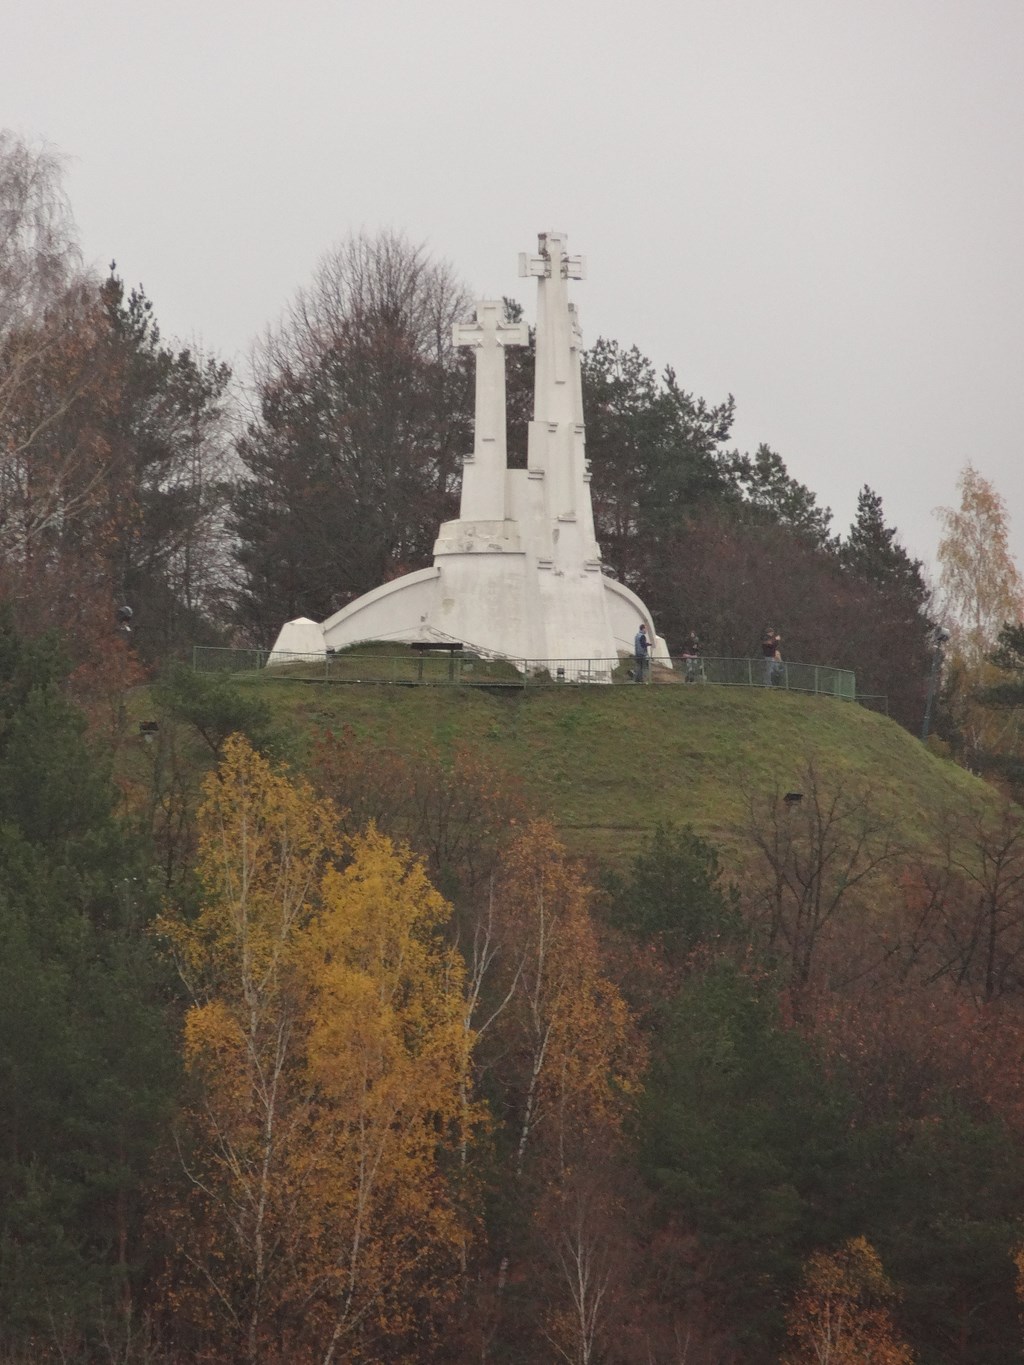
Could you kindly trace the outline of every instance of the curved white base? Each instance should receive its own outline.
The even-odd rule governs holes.
[[[623,584],[591,570],[574,582],[545,568],[528,575],[525,555],[479,552],[439,556],[435,566],[406,575],[361,596],[320,625],[304,617],[285,624],[267,661],[279,665],[295,654],[319,656],[365,641],[459,641],[471,650],[520,662],[556,660],[614,661],[633,652],[633,641],[640,621],[647,623],[654,657],[669,662],[665,642],[654,634],[652,617],[641,599]],[[564,607],[551,629],[552,608]],[[528,578],[537,586],[529,592]]]

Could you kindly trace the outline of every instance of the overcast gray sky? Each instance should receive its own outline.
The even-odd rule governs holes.
[[[908,550],[931,562],[940,530],[932,509],[957,502],[956,475],[969,459],[1006,499],[1017,564],[1024,565],[1024,0],[637,0],[619,6],[596,0],[173,0],[0,0],[0,124],[68,156],[68,187],[88,260],[146,288],[166,336],[200,343],[241,367],[250,342],[309,278],[318,257],[352,230],[399,229],[451,263],[479,297],[519,296],[532,317],[533,294],[517,276],[517,257],[545,228],[563,229],[588,262],[589,279],[574,287],[588,343],[601,334],[641,348],[659,367],[671,362],[685,387],[713,402],[736,395],[738,447],[770,443],[847,529],[864,482],[877,489]]]

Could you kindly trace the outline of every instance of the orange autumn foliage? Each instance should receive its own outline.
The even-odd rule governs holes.
[[[798,1293],[788,1315],[788,1334],[792,1344],[781,1365],[912,1365],[914,1354],[899,1338],[889,1307],[896,1295],[873,1248],[863,1236],[848,1240],[836,1253],[815,1252],[805,1267],[804,1288]]]
[[[618,1130],[629,1096],[637,1090],[644,1059],[630,1012],[619,990],[605,974],[590,909],[592,891],[546,821],[533,821],[520,832],[503,855],[492,889],[505,943],[505,973],[514,972],[516,982],[500,1032],[520,1073],[512,1088],[520,1094],[516,1167],[521,1172],[530,1142],[539,1129],[544,1131],[546,1152],[564,1169],[590,1137],[602,1143]]]
[[[639,1086],[646,1056],[634,1019],[607,970],[591,910],[593,891],[546,821],[535,820],[509,830],[488,885],[462,907],[458,929],[467,962],[466,1017],[476,1036],[474,1057],[482,1088],[493,1096],[495,1164],[491,1173],[496,1209],[489,1226],[489,1246],[482,1248],[476,1305],[478,1334],[467,1359],[499,1348],[521,1353],[519,1358],[591,1358],[608,1334],[622,1287],[623,1209],[614,1187],[623,1151],[622,1128]]]

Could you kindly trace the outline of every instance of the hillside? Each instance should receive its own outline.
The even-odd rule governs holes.
[[[478,689],[336,686],[285,681],[264,674],[239,678],[236,686],[271,703],[276,718],[292,736],[298,758],[315,729],[345,727],[380,744],[413,753],[432,747],[448,753],[459,742],[477,746],[520,778],[529,797],[552,816],[571,849],[613,861],[632,852],[645,834],[661,822],[688,823],[727,850],[742,829],[749,797],[775,789],[800,790],[810,761],[829,787],[839,780],[873,791],[881,814],[890,816],[909,844],[929,842],[928,817],[951,804],[968,810],[991,799],[990,789],[960,768],[929,753],[916,738],[890,720],[855,704],[791,693],[724,687],[578,687],[498,691]]]
[[[605,1311],[618,1365],[677,1359],[684,1331],[700,1346],[693,1359],[777,1363],[812,1255],[832,1263],[860,1246],[899,1287],[897,1327],[923,1365],[946,1361],[954,1339],[962,1365],[1006,1365],[1020,1357],[1014,1274],[1024,1183],[1024,1100],[1021,1085],[1024,913],[1020,819],[1001,820],[996,794],[879,714],[837,699],[719,686],[464,688],[318,682],[266,673],[212,676],[181,670],[132,697],[133,719],[159,726],[118,751],[129,812],[153,816],[152,902],[163,892],[162,940],[140,925],[140,943],[168,973],[160,942],[182,944],[179,972],[192,1000],[175,1000],[163,1107],[152,1106],[155,1142],[178,1105],[185,1163],[155,1192],[191,1232],[168,1271],[182,1287],[167,1332],[192,1346],[195,1321],[221,1322],[190,1254],[197,1245],[241,1304],[251,1282],[251,1238],[236,1216],[271,1148],[253,1114],[272,1113],[274,1177],[264,1185],[302,1256],[267,1321],[306,1331],[309,1274],[334,1274],[369,1130],[386,1184],[367,1225],[382,1249],[420,1237],[438,1271],[436,1353],[375,1349],[361,1359],[551,1360],[546,1324],[569,1301],[562,1246],[610,1248],[621,1280]],[[327,810],[250,744],[224,741],[241,724],[266,753],[301,770],[323,730],[346,737],[317,755],[321,784],[352,811],[344,845]],[[808,762],[821,788],[851,792],[832,825],[810,798],[747,829],[749,802],[808,787]],[[447,1168],[478,1190],[476,1239],[416,1201],[445,1187]],[[545,828],[528,825],[494,773],[505,768],[589,865],[565,857]],[[938,816],[980,813],[995,809],[984,848],[966,831],[943,865]],[[685,834],[661,839],[629,867],[646,834],[667,821],[692,825],[722,851],[720,860]],[[105,907],[141,905],[115,846]],[[199,779],[219,748],[225,768],[197,817]],[[467,1040],[481,1136],[465,1137]],[[454,764],[451,783],[435,761],[465,746],[492,761]],[[936,858],[936,897],[917,875],[914,847]],[[999,883],[972,881],[970,861],[1000,857]],[[508,1299],[477,1299],[512,1264]],[[150,1103],[137,1079],[133,1039],[124,1091]],[[163,1010],[167,998],[140,976],[141,1001]],[[80,1067],[76,1033],[58,1059],[69,1073]],[[415,851],[362,831],[371,817]],[[119,1106],[110,1123],[110,1159],[120,1161]],[[222,1158],[226,1124],[246,1163]],[[497,1320],[507,1350],[480,1352]],[[195,1199],[195,1169],[216,1197]],[[422,1279],[410,1289],[419,1331]],[[51,765],[68,761],[44,734]],[[229,1343],[208,1358],[243,1359]],[[267,1105],[265,1075],[283,1078]],[[439,1113],[452,1137],[438,1150]],[[102,979],[101,1008],[116,991]]]

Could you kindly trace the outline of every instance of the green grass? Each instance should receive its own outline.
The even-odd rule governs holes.
[[[757,688],[695,687],[568,687],[499,691],[449,687],[337,686],[287,680],[266,674],[239,676],[237,686],[254,690],[271,704],[298,762],[316,729],[349,727],[357,735],[411,754],[435,747],[446,753],[458,742],[473,745],[518,776],[535,806],[550,815],[573,850],[613,862],[629,855],[659,822],[689,823],[727,850],[739,841],[750,796],[774,789],[801,790],[809,761],[828,785],[841,781],[869,791],[881,815],[892,819],[909,844],[930,844],[929,818],[951,804],[967,811],[993,799],[990,789],[960,768],[928,752],[913,736],[886,718],[849,702]]]

